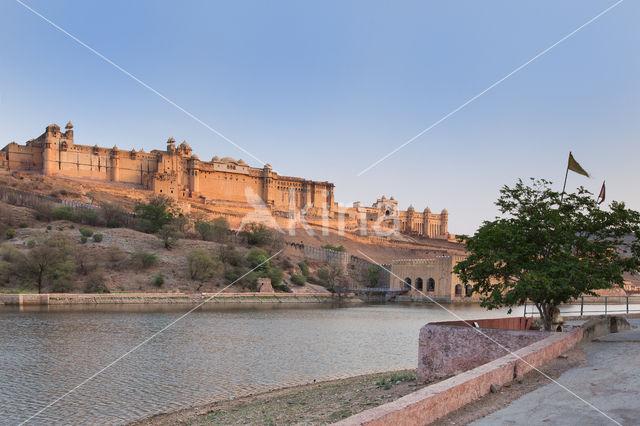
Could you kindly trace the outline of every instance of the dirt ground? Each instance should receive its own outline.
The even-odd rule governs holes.
[[[417,383],[415,379],[416,370],[404,370],[355,377],[288,388],[232,400],[227,400],[203,406],[155,416],[133,424],[140,426],[155,425],[206,425],[210,424],[221,425],[244,424],[284,425],[297,424],[330,424],[372,407],[380,405],[397,399],[427,385],[426,383]]]

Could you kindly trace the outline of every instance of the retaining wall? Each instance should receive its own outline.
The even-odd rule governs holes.
[[[430,423],[489,393],[492,383],[501,386],[508,383],[567,351],[582,339],[583,331],[580,327],[569,332],[552,334],[548,337],[510,354],[435,384],[426,387],[392,402],[364,411],[335,424],[340,426],[369,425],[373,426],[424,425]]]
[[[212,293],[193,294],[173,293],[127,293],[121,294],[110,294],[0,294],[0,305],[57,305],[80,304],[148,304],[203,303],[206,299],[208,303],[324,303],[333,301],[333,295],[328,293],[222,293],[218,294]]]
[[[476,328],[465,326],[436,324],[424,325],[420,330],[419,339],[418,380],[426,381],[450,376],[459,372],[469,370],[491,361],[543,339],[549,336],[550,332],[518,330],[500,330],[488,328]]]

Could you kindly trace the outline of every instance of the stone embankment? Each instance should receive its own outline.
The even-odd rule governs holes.
[[[332,303],[339,300],[350,303],[363,303],[357,299],[350,297],[338,299],[329,293],[222,293],[218,294],[212,293],[189,294],[183,293],[120,293],[98,294],[64,294],[0,294],[0,305],[70,305],[93,304],[196,304],[204,302],[209,303],[272,303],[276,304],[289,303]]]
[[[442,381],[426,387],[389,403],[367,410],[335,424],[343,426],[368,425],[374,426],[391,425],[425,425],[435,421],[491,392],[491,387],[507,385],[569,350],[584,339],[589,340],[611,332],[616,332],[629,328],[629,323],[623,319],[612,317],[593,318],[581,326],[566,332],[554,333],[518,350]],[[515,334],[510,331],[510,339]]]

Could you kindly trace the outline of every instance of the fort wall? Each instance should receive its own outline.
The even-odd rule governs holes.
[[[21,145],[13,142],[4,147],[0,167],[7,170],[26,170],[39,171],[46,175],[84,178],[127,183],[141,186],[172,198],[194,198],[200,201],[215,200],[247,203],[247,193],[257,195],[271,210],[286,212],[293,208],[333,208],[333,184],[279,175],[267,164],[262,168],[251,167],[241,160],[214,157],[211,161],[200,161],[185,141],[176,148],[174,138],[169,138],[166,151],[154,150],[149,153],[133,150],[121,150],[116,146],[109,148],[74,144],[73,125],[69,122],[63,132],[57,124],[49,125],[42,135]]]

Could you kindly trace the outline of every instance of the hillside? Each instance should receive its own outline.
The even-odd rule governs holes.
[[[0,174],[0,190],[3,200],[0,204],[0,230],[6,241],[2,254],[4,261],[3,290],[34,290],[34,284],[25,278],[19,279],[7,278],[8,244],[27,257],[34,247],[50,245],[49,238],[61,238],[73,247],[75,271],[68,274],[64,285],[49,280],[46,291],[153,291],[208,292],[222,289],[252,266],[249,258],[253,246],[231,231],[239,226],[242,217],[250,211],[249,206],[238,203],[222,203],[210,204],[178,202],[176,206],[186,213],[180,223],[182,238],[168,251],[156,235],[129,228],[105,227],[108,220],[100,217],[102,204],[111,203],[128,216],[137,203],[145,203],[154,196],[151,192],[135,186],[94,181],[52,177],[21,172]],[[416,240],[407,236],[396,236],[392,239],[359,235],[352,232],[339,233],[333,222],[329,222],[328,232],[324,236],[318,223],[309,219],[310,233],[299,225],[291,232],[287,218],[276,218],[281,231],[269,230],[269,243],[259,247],[267,256],[283,250],[271,263],[278,282],[277,269],[282,270],[282,291],[305,292],[326,291],[334,286],[357,287],[368,285],[366,268],[377,263],[388,263],[393,259],[423,258],[464,252],[462,245],[444,240]],[[328,244],[335,247],[342,246],[347,253],[363,260],[358,266],[361,270],[336,270],[335,266],[305,258],[299,246],[322,247]],[[197,250],[209,252],[216,263],[220,262],[215,272],[192,280],[186,256]],[[216,241],[204,241],[194,228],[195,222],[208,222],[223,216],[231,229]],[[50,214],[52,210],[60,209],[63,199],[70,210],[77,208],[92,215],[74,219]],[[246,278],[231,286],[227,291],[255,291],[255,275],[248,282]],[[304,275],[297,264],[304,261],[309,267],[307,282],[302,285],[295,284],[291,277]],[[102,241],[96,243],[91,236],[82,238],[81,227],[85,232],[102,234]],[[142,265],[140,259],[143,253],[156,258],[152,265]],[[78,264],[78,258],[86,259],[88,267]],[[223,259],[231,251],[237,260]]]

